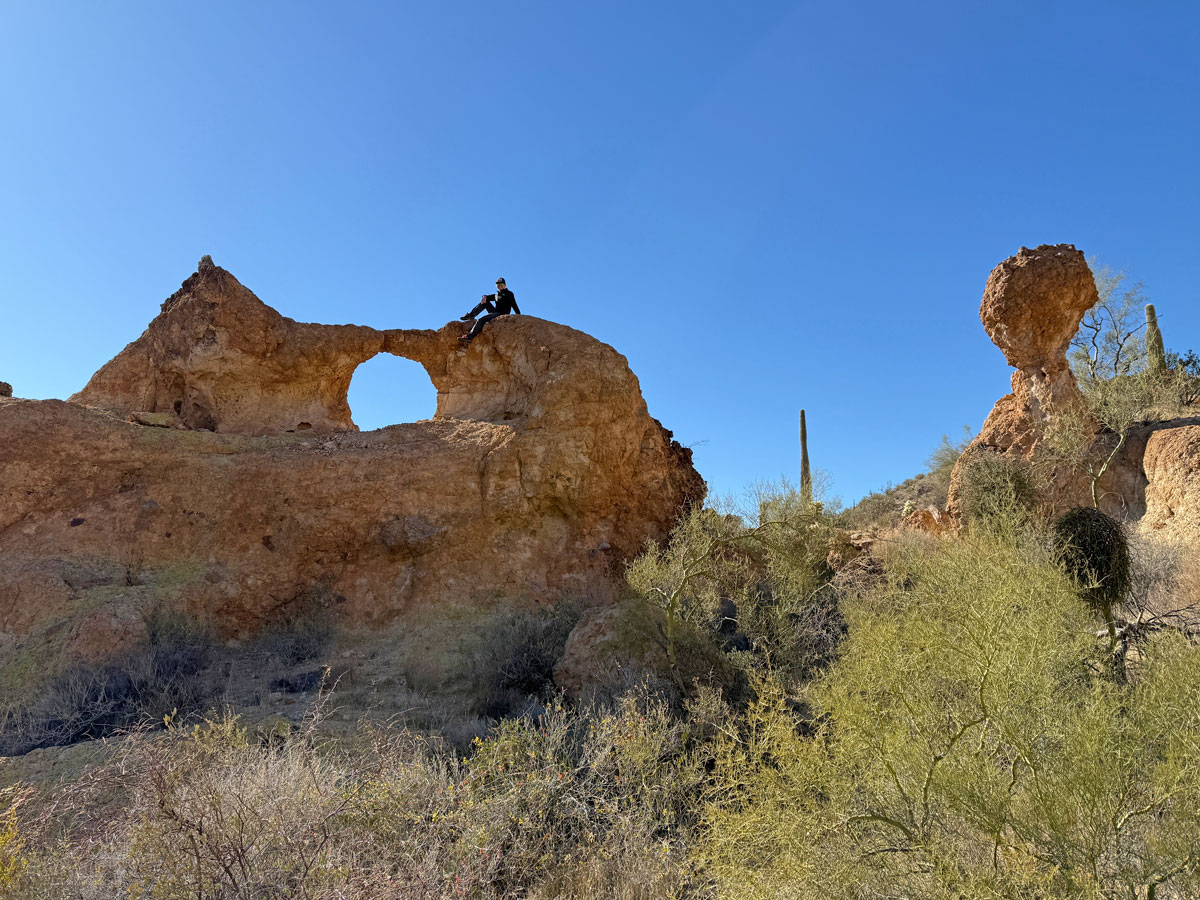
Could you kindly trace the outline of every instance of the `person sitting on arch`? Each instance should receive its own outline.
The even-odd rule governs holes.
[[[507,289],[505,280],[502,276],[495,281],[497,289],[496,293],[489,295],[483,295],[480,302],[468,313],[460,317],[464,321],[472,320],[481,312],[486,310],[488,314],[476,320],[468,333],[460,336],[458,340],[464,344],[469,344],[480,332],[485,324],[495,318],[511,313],[520,314],[520,310],[516,302],[514,293]]]

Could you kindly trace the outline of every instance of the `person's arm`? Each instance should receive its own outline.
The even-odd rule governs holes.
[[[514,313],[520,314],[520,309],[516,302],[515,295],[510,292],[512,308]]]

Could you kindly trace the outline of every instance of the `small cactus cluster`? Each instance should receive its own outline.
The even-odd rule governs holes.
[[[1161,331],[1158,325],[1156,313],[1153,303],[1145,305],[1146,327],[1145,343],[1148,361],[1148,368],[1153,372],[1159,374],[1165,374],[1167,367],[1165,349]]]

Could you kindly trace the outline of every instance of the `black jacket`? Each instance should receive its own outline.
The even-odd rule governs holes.
[[[497,314],[503,315],[513,312],[520,314],[520,310],[516,302],[513,292],[505,288],[496,293],[485,297],[484,301],[488,310]]]

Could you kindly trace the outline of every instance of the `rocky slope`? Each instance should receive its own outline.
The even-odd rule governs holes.
[[[314,604],[330,609],[349,628],[391,622],[413,607],[448,602],[547,601],[606,590],[622,561],[667,532],[679,513],[705,494],[688,452],[648,413],[636,378],[619,352],[575,330],[527,315],[493,321],[467,350],[456,340],[466,327],[456,322],[435,331],[302,324],[283,317],[206,258],[138,339],[102,368],[70,402],[0,399],[0,666],[78,657],[96,659],[145,639],[146,618],[155,609],[179,612],[229,638],[246,638],[272,620]],[[381,351],[413,359],[423,364],[438,392],[434,419],[360,434],[351,421],[346,394],[355,366]]]

